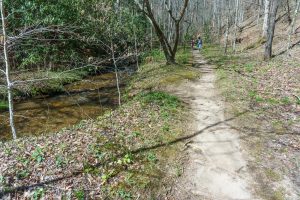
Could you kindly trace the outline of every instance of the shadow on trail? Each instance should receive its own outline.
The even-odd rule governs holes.
[[[235,116],[222,121],[217,122],[213,124],[209,125],[202,129],[192,134],[186,136],[180,137],[171,141],[166,142],[147,147],[143,147],[138,149],[127,152],[122,153],[116,156],[117,158],[121,158],[125,156],[127,154],[138,154],[147,151],[157,149],[163,147],[169,146],[174,144],[188,140],[196,136],[201,134],[205,131],[209,129],[217,126],[234,120],[241,116],[242,116],[248,113],[250,111],[245,111]],[[48,185],[53,184],[66,179],[73,178],[80,175],[84,173],[84,172],[83,168],[82,170],[72,172],[70,175],[68,175],[50,180],[45,181],[34,184],[21,186],[13,188],[8,188],[1,191],[0,192],[0,199],[5,195],[10,194],[14,194],[19,192],[23,192],[27,190],[32,189],[39,187],[44,187]],[[92,166],[96,168],[99,167],[106,165],[104,164],[111,161],[111,159],[109,159],[103,162],[94,165]]]

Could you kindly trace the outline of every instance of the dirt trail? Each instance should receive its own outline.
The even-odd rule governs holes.
[[[187,145],[187,151],[189,156],[189,160],[183,173],[175,188],[175,199],[195,199],[199,200],[203,199],[224,200],[251,200],[256,199],[252,194],[251,186],[252,180],[250,175],[247,171],[247,163],[244,158],[239,139],[239,133],[230,127],[229,123],[224,122],[205,130],[193,138]],[[226,120],[224,114],[224,103],[215,84],[216,78],[213,67],[205,62],[199,51],[193,51],[194,57],[195,67],[199,67],[203,75],[198,81],[191,82],[184,84],[175,93],[190,103],[196,119],[196,131],[201,130],[213,124]]]

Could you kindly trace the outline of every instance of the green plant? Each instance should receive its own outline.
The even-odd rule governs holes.
[[[22,157],[17,157],[17,160],[20,162],[25,166],[27,166],[30,161],[29,159]]]
[[[168,94],[164,92],[163,92],[155,91],[157,92],[142,93],[140,96],[143,102],[148,103],[155,103],[168,109],[172,109],[176,108],[180,105],[180,101],[179,101],[178,97]]]
[[[55,162],[57,167],[63,167],[66,163],[65,159],[60,155],[57,155],[55,158]]]
[[[163,131],[165,132],[169,132],[170,130],[170,126],[168,124],[164,124],[162,128]]]
[[[3,184],[5,181],[5,177],[1,175],[0,176],[0,184]]]
[[[297,98],[296,103],[298,105],[300,105],[300,98]]]
[[[184,65],[184,64],[188,64],[191,57],[190,54],[190,52],[186,50],[184,50],[186,51],[182,50],[177,54],[176,59],[178,63]]]
[[[281,102],[285,105],[292,103],[291,102],[290,98],[288,97],[283,97],[281,100]]]
[[[19,179],[23,179],[29,176],[29,174],[28,170],[21,170],[16,172],[16,177]]]
[[[107,173],[103,173],[101,176],[101,178],[103,182],[107,182],[112,176],[114,174],[114,170],[110,170],[112,171],[108,171]]]
[[[257,95],[256,97],[255,95],[255,101],[258,102],[263,102],[265,100],[263,98]]]
[[[153,61],[158,62],[156,61],[160,61],[164,59],[164,56],[163,51],[162,51],[159,49],[153,49],[153,50],[148,52],[143,55],[143,60],[144,62],[148,60],[146,59],[150,57],[152,60]]]
[[[134,174],[133,173],[128,173],[125,177],[125,181],[128,185],[132,185],[136,182],[133,180]]]
[[[166,120],[170,118],[170,116],[169,112],[168,112],[164,110],[161,112],[162,119],[163,118]]]
[[[141,136],[141,133],[137,131],[133,131],[135,132],[132,132],[132,136],[134,137],[138,137]]]
[[[44,155],[43,151],[40,147],[36,147],[35,151],[33,152],[32,157],[36,162],[41,163],[44,159]]]
[[[90,145],[89,148],[89,150],[93,156],[100,160],[102,160],[106,155],[106,153],[102,151],[100,146],[96,145]]]
[[[79,190],[75,190],[74,192],[74,196],[75,196],[77,200],[84,200],[85,198],[85,191],[81,189]]]
[[[99,174],[99,168],[96,167],[88,163],[85,163],[83,167],[83,172],[87,174],[92,174],[96,175]]]
[[[279,174],[275,171],[273,169],[267,168],[269,169],[265,169],[265,173],[268,179],[269,179],[275,182],[275,181],[277,182],[281,180],[281,178],[280,174]]]
[[[0,111],[3,110],[7,110],[8,108],[8,103],[3,101],[0,101]]]
[[[122,189],[120,189],[119,191],[118,189],[117,195],[118,193],[118,197],[120,197],[122,199],[126,199],[127,200],[132,199],[132,194],[131,193],[126,191]]]
[[[178,165],[176,167],[176,176],[179,177],[182,175],[184,170],[182,166]]]
[[[156,154],[152,152],[151,152],[147,154],[147,160],[152,163],[156,163],[158,160]]]
[[[33,195],[34,196],[32,196],[34,200],[38,200],[43,198],[45,193],[45,192],[44,188],[36,188],[38,189],[34,190]]]
[[[126,154],[122,160],[122,161],[124,164],[128,164],[132,163],[133,159],[133,158],[132,154]]]
[[[285,200],[285,189],[281,187],[281,188],[276,189],[273,193],[271,199],[272,200]]]
[[[254,65],[252,63],[248,63],[244,65],[246,66],[245,67],[246,71],[250,73],[253,72],[254,68]]]
[[[12,155],[12,150],[10,148],[6,148],[4,151],[4,153],[8,156]]]

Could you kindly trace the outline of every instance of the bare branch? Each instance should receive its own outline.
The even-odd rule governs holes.
[[[5,76],[6,74],[6,72],[4,70],[0,69],[0,73],[1,71]]]
[[[171,7],[168,6],[167,2],[166,0],[165,5],[166,9],[170,16],[174,21],[177,21],[176,17],[174,16],[172,11]]]

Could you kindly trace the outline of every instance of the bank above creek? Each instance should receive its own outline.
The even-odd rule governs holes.
[[[84,120],[71,127],[50,135],[22,138],[15,141],[5,142],[0,145],[0,157],[2,164],[0,168],[0,198],[8,196],[15,198],[31,198],[38,199],[43,197],[46,199],[59,198],[83,199],[87,198],[98,199],[107,197],[113,199],[142,199],[159,198],[171,191],[170,184],[174,179],[174,177],[182,175],[182,163],[179,149],[183,147],[183,142],[174,142],[178,137],[187,134],[188,130],[187,124],[189,112],[186,106],[179,98],[168,93],[165,88],[174,87],[182,81],[195,79],[199,76],[199,72],[191,66],[191,52],[182,50],[178,53],[177,60],[179,64],[166,66],[161,51],[155,51],[148,55],[143,64],[131,79],[129,84],[123,89],[122,106],[106,112],[95,119]]]

